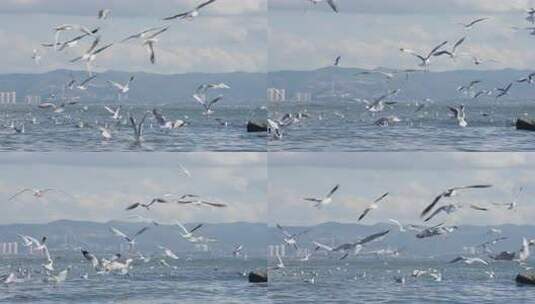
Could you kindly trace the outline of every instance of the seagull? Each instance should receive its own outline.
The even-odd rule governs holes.
[[[154,28],[149,28],[137,33],[130,36],[122,40],[121,39],[121,43],[134,39],[144,39],[150,35],[154,34],[152,32],[160,31],[161,30],[165,28],[166,27],[152,27]]]
[[[151,63],[154,64],[156,63],[156,57],[155,53],[154,46],[158,41],[158,40],[157,36],[167,31],[169,27],[166,27],[150,35],[144,40],[143,45],[145,45],[149,54],[149,58]]]
[[[35,63],[35,64],[39,65],[42,58],[40,54],[39,54],[37,49],[33,49],[32,59]]]
[[[84,91],[88,89],[88,85],[90,81],[94,80],[94,79],[98,76],[94,75],[90,77],[89,77],[83,81],[78,85],[76,86],[79,90]]]
[[[230,86],[226,84],[221,82],[222,83],[214,83],[216,84],[210,83],[206,83],[199,85],[197,89],[196,90],[196,94],[200,96],[200,95],[204,94],[210,89],[230,89]]]
[[[185,233],[178,233],[185,239],[190,240],[194,238],[193,232],[194,232],[204,226],[202,225],[204,224],[199,224],[194,227],[191,229],[186,229],[186,227],[177,220],[176,219],[175,224]]]
[[[92,254],[88,251],[83,249],[81,249],[81,251],[85,259],[88,260],[96,271],[99,271],[102,266],[101,262],[96,256]]]
[[[150,201],[150,202],[146,204],[137,202],[132,204],[128,206],[125,210],[131,210],[135,209],[139,207],[143,207],[149,210],[152,205],[156,203],[159,203],[164,204],[170,202],[162,198],[155,198]]]
[[[448,41],[444,41],[432,49],[426,56],[420,55],[413,51],[409,49],[401,48],[400,51],[406,53],[410,54],[416,57],[421,61],[419,65],[421,67],[426,67],[430,64],[430,60],[432,56],[439,51],[442,47],[448,43]]]
[[[327,3],[332,10],[336,13],[338,13],[338,9],[336,4],[335,1],[336,0],[326,0]],[[310,2],[315,5],[324,1],[325,0],[307,0]]]
[[[458,122],[458,125],[461,127],[465,127],[468,125],[465,119],[464,105],[461,104],[458,108],[456,107],[448,107],[449,109],[454,115]]]
[[[202,114],[207,115],[209,115],[213,113],[215,112],[211,109],[214,104],[223,99],[223,97],[224,96],[220,95],[217,97],[208,102],[206,101],[206,97],[196,94],[194,94],[193,97],[196,101],[200,103],[205,109],[206,111]]]
[[[55,44],[51,43],[47,44],[40,44],[44,47],[53,47],[57,48],[57,51],[62,51],[67,48],[71,48],[77,46],[79,42],[80,41],[84,38],[91,35],[92,36],[97,33],[100,29],[99,27],[92,29],[89,33],[85,33],[81,35],[75,37],[67,41],[63,42],[59,42]]]
[[[534,72],[532,73],[531,73],[527,76],[517,80],[517,83],[521,83],[525,82],[529,84],[534,84],[535,82],[535,72]]]
[[[446,190],[437,196],[435,198],[432,203],[425,208],[422,212],[420,216],[423,217],[428,214],[439,201],[439,200],[443,198],[447,198],[455,196],[459,190],[472,189],[481,189],[488,188],[492,187],[492,185],[486,184],[482,184],[480,185],[473,185],[457,187],[450,188]]]
[[[476,24],[484,21],[489,19],[491,18],[480,18],[475,20],[474,20],[466,24],[464,23],[458,23],[463,26],[464,26],[465,29],[470,29]]]
[[[401,232],[405,232],[406,230],[404,226],[397,220],[393,219],[389,219],[389,221],[393,223],[399,227],[399,231]]]
[[[163,18],[163,20],[171,20],[179,18],[182,19],[192,20],[199,15],[199,10],[204,7],[215,2],[217,0],[209,0],[207,1],[202,3],[196,7],[192,10],[174,15],[169,17]]]
[[[529,244],[526,238],[524,236],[522,239],[522,246],[519,252],[518,259],[516,259],[520,262],[524,262],[528,259],[530,255],[530,251]]]
[[[285,266],[280,255],[279,254],[277,250],[276,254],[276,258],[277,256],[278,263],[275,268],[276,269],[284,269],[285,267]]]
[[[106,126],[100,126],[98,127],[104,140],[110,140],[112,137],[111,129],[110,129]]]
[[[283,229],[283,227],[278,224],[276,224],[276,226],[280,231],[283,236],[284,236],[283,240],[285,244],[289,246],[293,246],[297,251],[298,247],[297,242],[297,237],[304,234],[309,232],[309,230],[307,230],[297,233],[291,234],[287,231]]]
[[[339,184],[338,184],[334,186],[325,197],[321,198],[304,198],[305,201],[314,202],[314,207],[320,208],[323,206],[330,205],[328,204],[332,203],[332,197],[335,192],[339,189]]]
[[[461,261],[467,264],[471,265],[472,264],[477,263],[485,265],[489,265],[490,264],[486,261],[480,258],[475,257],[473,258],[461,256],[458,257],[454,259],[449,262],[450,264],[459,262]]]
[[[520,187],[518,191],[514,196],[514,197],[512,201],[507,203],[493,203],[493,205],[498,206],[506,206],[508,210],[514,210],[517,206],[517,201],[519,198],[523,190],[523,187]]]
[[[159,127],[162,129],[171,129],[180,128],[188,124],[185,121],[181,120],[171,121],[167,121],[165,117],[155,108],[152,111],[153,115],[158,123]]]
[[[452,52],[445,50],[439,51],[433,54],[433,56],[437,56],[446,55],[450,56],[451,59],[455,59],[456,57],[456,51],[459,46],[465,41],[466,37],[467,36],[460,38],[454,45],[451,51]]]
[[[9,198],[8,201],[12,200],[17,197],[27,192],[31,192],[34,197],[39,199],[43,197],[45,193],[53,191],[59,192],[67,195],[72,197],[73,196],[61,190],[53,189],[54,188],[38,189],[34,189],[26,188],[16,193]]]
[[[129,117],[130,123],[131,126],[134,131],[134,138],[136,143],[140,143],[143,139],[143,134],[144,122],[149,114],[147,111],[139,123],[137,123],[135,118],[132,116]]]
[[[336,67],[340,66],[339,65],[341,60],[341,56],[337,56],[335,60],[333,65]]]
[[[508,95],[509,91],[511,88],[513,84],[514,83],[509,83],[506,87],[502,88],[496,88],[496,91],[499,92],[496,96],[496,98],[499,98],[503,96]]]
[[[482,82],[481,80],[472,80],[474,81],[469,81],[471,82],[467,85],[461,86],[460,85],[457,89],[458,92],[471,92],[475,85],[476,85]]]
[[[397,103],[395,102],[385,102],[384,100],[399,93],[400,92],[399,88],[398,90],[393,90],[383,95],[376,98],[375,99],[372,103],[368,103],[366,107],[367,110],[371,112],[380,112],[384,110],[385,104],[388,105],[392,105]]]
[[[378,208],[378,203],[388,196],[389,194],[389,192],[387,192],[385,193],[379,197],[363,211],[361,215],[359,216],[358,221],[361,221],[370,211]]]
[[[73,59],[69,62],[73,63],[77,62],[81,60],[86,61],[87,69],[91,74],[91,70],[90,65],[96,58],[98,54],[109,48],[114,45],[113,44],[113,43],[108,44],[102,47],[98,48],[97,47],[100,41],[100,36],[97,36],[90,47],[83,55]]]
[[[164,251],[164,254],[165,256],[175,260],[177,260],[179,259],[177,255],[170,249],[162,246],[157,246]]]
[[[185,199],[180,199],[176,202],[179,204],[191,204],[195,206],[206,206],[210,207],[223,208],[227,207],[227,205],[223,203],[210,202],[205,200],[197,199],[183,200]]]
[[[117,120],[119,120],[123,117],[120,114],[121,106],[119,105],[116,109],[110,108],[112,107],[104,106],[104,107],[111,115],[112,113],[112,119]]]
[[[450,205],[445,205],[438,208],[428,217],[423,221],[426,222],[427,222],[437,215],[442,212],[445,212],[446,214],[450,214],[456,211],[460,208],[461,208],[461,205],[453,204],[448,204]]]
[[[436,236],[450,233],[454,231],[459,228],[456,226],[449,226],[451,227],[442,226],[442,223],[440,224],[432,227],[426,228],[416,234],[416,237],[420,239]]]
[[[116,82],[110,81],[107,82],[118,89],[119,93],[125,94],[126,93],[130,90],[130,84],[134,79],[136,77],[132,76],[131,76],[126,84],[123,85]]]
[[[115,236],[123,238],[128,244],[131,250],[134,247],[135,243],[135,238],[148,230],[150,228],[147,226],[145,227],[144,227],[138,231],[131,237],[128,236],[119,230],[113,227],[110,227],[110,230]]]
[[[387,80],[390,80],[394,78],[394,74],[392,73],[375,70],[371,70],[373,71],[364,71],[354,74],[354,76],[366,75],[377,74],[384,76]]]
[[[184,174],[185,176],[190,177],[191,177],[191,174],[189,170],[182,165],[183,164],[178,163],[178,167],[180,172]]]
[[[280,123],[275,121],[268,118],[267,120],[268,124],[268,135],[272,135],[274,139],[280,139],[283,137],[282,128],[285,125],[280,124]]]
[[[98,15],[98,19],[101,20],[107,19],[111,13],[111,10],[109,9],[101,9],[100,11],[99,9]]]
[[[345,243],[333,248],[315,241],[312,242],[315,246],[315,250],[322,249],[332,252],[337,252],[341,251],[346,253],[339,259],[341,260],[346,258],[350,254],[350,250],[354,250],[356,254],[361,250],[363,245],[383,237],[391,231],[386,229],[386,231],[375,233],[357,241],[352,243]]]
[[[66,31],[74,30],[78,30],[85,34],[89,35],[93,35],[94,33],[86,28],[80,25],[72,24],[63,24],[54,28],[55,34],[55,44],[54,42],[55,51],[57,51],[57,45],[59,45],[59,36],[61,32]]]

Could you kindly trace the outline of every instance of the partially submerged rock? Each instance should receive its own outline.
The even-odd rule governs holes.
[[[519,130],[524,130],[535,131],[535,121],[530,119],[519,118],[516,122],[516,129]]]
[[[249,271],[248,279],[250,283],[264,283],[268,282],[268,276],[267,272],[263,271],[251,271],[250,273]]]
[[[517,275],[516,279],[515,279],[517,283],[526,284],[535,285],[535,272],[527,272],[525,273],[521,273]]]
[[[261,123],[253,121],[249,121],[247,124],[247,132],[267,132],[267,123]]]

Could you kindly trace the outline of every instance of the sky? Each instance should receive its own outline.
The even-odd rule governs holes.
[[[384,193],[391,193],[380,205],[378,209],[372,211],[359,223],[364,224],[386,223],[389,218],[398,220],[404,224],[423,224],[418,215],[439,194],[450,187],[478,184],[492,184],[492,188],[486,189],[463,191],[456,197],[441,201],[438,205],[451,203],[470,204],[491,207],[489,212],[480,212],[467,208],[462,208],[448,218],[447,224],[464,225],[533,224],[533,216],[535,212],[535,203],[531,200],[535,193],[535,155],[530,153],[413,153],[271,153],[268,160],[269,172],[268,203],[269,201],[269,223],[279,223],[283,225],[302,225],[306,226],[329,222],[356,223],[358,217],[370,203]],[[302,199],[306,197],[324,197],[336,184],[340,184],[339,190],[335,193],[332,204],[319,210]],[[494,207],[491,203],[508,203],[513,200],[520,187],[525,187],[519,198],[517,210],[510,211],[503,207]],[[443,214],[430,222],[437,224],[446,219]]]
[[[424,0],[336,0],[340,14],[335,14],[324,2],[314,5],[304,0],[269,0],[269,70],[309,70],[331,65],[337,56],[342,56],[341,66],[373,69],[379,67],[403,69],[410,68],[417,68],[418,59],[408,54],[401,53],[399,48],[408,48],[420,53],[427,53],[435,46],[444,41],[450,41],[450,46],[463,36],[467,37],[457,52],[463,55],[454,61],[445,56],[432,62],[430,69],[438,71],[461,69],[499,69],[506,68],[531,69],[535,58],[532,48],[535,43],[535,36],[531,36],[527,30],[513,30],[512,26],[522,28],[532,26],[525,19],[526,15],[525,10],[535,5],[534,0],[444,0],[440,1]],[[491,18],[467,31],[458,23],[467,23],[481,17]],[[490,60],[479,66],[472,64],[472,54],[484,60]]]
[[[163,223],[174,223],[175,219],[182,222],[223,223],[242,221],[265,224],[267,211],[266,180],[266,156],[261,153],[198,153],[0,153],[0,169],[3,177],[0,181],[0,199],[7,207],[0,215],[0,224],[23,223],[45,223],[60,219],[106,222],[113,220],[128,221],[127,215],[136,214],[153,218]],[[222,209],[200,208],[191,206],[163,205],[156,206],[148,212],[142,208],[128,212],[123,209],[136,201],[146,202],[155,197],[161,197],[168,192],[180,194],[191,193],[201,195],[205,199],[228,204],[227,208]],[[10,196],[25,188],[39,189],[48,188],[60,189],[75,197],[58,192],[50,192],[38,199],[27,193],[9,201]],[[179,169],[179,162],[191,172],[191,177],[184,176]]]
[[[169,31],[161,35],[156,47],[157,65],[150,64],[148,52],[140,41],[133,41],[125,44],[117,43],[108,51],[102,53],[96,61],[97,71],[109,70],[136,71],[171,74],[193,72],[223,72],[242,71],[261,72],[266,70],[267,58],[267,20],[266,16],[267,0],[243,0],[237,1],[220,0],[202,9],[199,17],[191,21],[174,21]],[[3,59],[0,63],[0,70],[4,73],[37,73],[61,68],[72,69],[84,69],[85,65],[68,62],[83,53],[91,43],[92,39],[87,39],[79,46],[62,53],[58,53],[40,47],[41,43],[51,43],[55,40],[53,28],[61,24],[78,24],[91,28],[101,26],[102,44],[119,41],[144,29],[168,24],[162,18],[192,9],[202,1],[194,0],[105,0],[83,1],[61,0],[3,0],[0,9],[0,47],[4,52]],[[112,9],[110,19],[102,21],[96,20],[98,11],[104,8]],[[31,60],[33,49],[38,49],[43,59],[38,66]],[[77,36],[79,32],[69,32],[60,34],[60,41]]]

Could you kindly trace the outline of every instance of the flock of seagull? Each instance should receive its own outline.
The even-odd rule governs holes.
[[[134,144],[140,144],[143,140],[143,132],[146,119],[151,119],[160,129],[167,130],[179,129],[190,125],[189,117],[185,115],[182,119],[167,119],[159,109],[148,110],[137,118],[131,113],[125,113],[120,106],[113,110],[110,106],[103,106],[111,115],[109,122],[100,122],[96,120],[93,125],[80,119],[72,118],[70,114],[62,114],[71,106],[81,103],[80,93],[90,91],[99,75],[93,73],[93,67],[103,53],[108,52],[117,44],[138,43],[147,48],[150,62],[155,65],[157,61],[156,48],[157,43],[164,33],[168,32],[174,24],[173,20],[192,20],[198,17],[203,8],[213,4],[217,0],[208,0],[185,12],[181,12],[169,17],[161,18],[168,23],[161,26],[144,29],[116,42],[103,43],[101,26],[89,27],[77,24],[62,24],[54,27],[54,37],[53,42],[41,44],[43,48],[52,50],[57,53],[61,53],[68,49],[79,47],[84,40],[92,40],[89,47],[78,56],[69,60],[70,63],[84,63],[88,75],[83,79],[76,79],[72,76],[61,88],[54,92],[36,107],[42,111],[51,111],[52,115],[50,119],[57,124],[61,124],[60,115],[68,122],[73,122],[78,129],[91,127],[99,132],[103,140],[108,141],[112,139],[115,132],[121,126],[131,126]],[[230,86],[224,83],[201,83],[192,95],[192,100],[198,103],[203,109],[202,115],[212,115],[215,111],[215,105],[221,102],[224,96],[220,94],[211,98],[209,92],[230,89]],[[21,119],[15,120],[8,115],[4,118],[3,127],[9,130],[13,130],[13,134],[23,133],[27,132],[26,124],[40,124],[37,118],[30,112]],[[119,100],[129,92],[135,83],[135,77],[131,76],[124,82],[109,79],[104,81],[108,87],[117,92]],[[39,49],[34,49],[31,57],[35,64],[41,64],[44,56]],[[111,9],[103,9],[98,12],[98,21],[103,22],[111,17]],[[217,125],[228,126],[230,123],[220,118],[215,118]],[[84,105],[79,111],[84,112],[88,110],[88,106]],[[75,33],[73,37],[65,37],[70,33]],[[153,127],[152,121],[149,127]]]
[[[463,23],[458,23],[464,32],[453,44],[445,40],[425,50],[418,51],[403,47],[398,50],[402,53],[411,56],[417,60],[415,68],[388,71],[374,70],[360,72],[352,75],[357,78],[377,76],[380,81],[385,79],[387,84],[398,75],[406,75],[407,81],[410,74],[428,72],[434,61],[443,57],[454,62],[461,57],[470,57],[474,65],[478,66],[486,62],[497,61],[493,59],[482,59],[475,54],[461,51],[465,44],[469,42],[471,33],[479,27],[492,20],[490,17],[482,17]],[[342,98],[362,103],[367,111],[375,118],[374,125],[386,128],[402,121],[398,115],[376,116],[387,109],[393,109],[398,102],[393,99],[402,89],[390,89],[385,93],[373,98],[373,100],[368,100],[364,98]],[[491,88],[479,88],[485,80],[479,79],[472,80],[469,84],[460,85],[456,91],[474,100],[486,96],[493,96],[497,100],[510,94],[515,84],[517,85],[526,84],[531,85],[535,83],[535,71],[526,76],[506,83],[501,87]],[[282,139],[285,129],[314,116],[305,109],[297,113],[273,113],[268,121],[269,132],[271,139]],[[457,121],[458,126],[463,128],[469,125],[465,111],[465,104],[459,104],[445,107],[453,119]],[[531,25],[527,27],[513,27],[514,30],[529,30],[531,35],[535,35],[535,8],[530,8],[526,13],[525,20]],[[416,102],[417,110],[413,113],[417,113],[430,104],[432,99],[428,98],[423,101]],[[333,67],[340,67],[343,56],[339,55],[334,59]],[[327,1],[335,12],[339,11],[334,1]],[[342,119],[346,116],[341,113],[334,113]],[[317,120],[323,120],[323,115],[318,113]],[[307,0],[315,4],[323,1]],[[489,114],[483,112],[484,116]]]
[[[147,214],[154,208],[165,205],[174,205],[210,208],[227,208],[228,204],[220,202],[209,201],[196,194],[188,194],[180,195],[168,193],[160,197],[156,197],[145,203],[135,202],[125,207],[125,212],[129,214],[127,218],[145,224],[141,229],[131,232],[124,232],[110,225],[109,230],[112,236],[116,237],[119,244],[124,244],[129,249],[124,253],[118,253],[108,257],[99,257],[88,248],[80,248],[81,255],[85,259],[95,275],[128,275],[136,265],[146,264],[152,261],[154,265],[165,269],[177,269],[177,267],[169,265],[169,260],[178,260],[179,256],[171,249],[163,245],[158,246],[158,252],[147,256],[137,249],[137,244],[145,233],[149,230],[158,229],[162,224],[156,220],[147,216],[131,213],[138,208],[143,208]],[[42,256],[45,260],[41,265],[42,271],[21,267],[16,270],[0,276],[0,282],[8,285],[26,282],[33,279],[32,274],[38,273],[42,274],[42,281],[52,283],[61,283],[67,279],[72,266],[70,265],[63,269],[57,269],[54,262],[61,257],[53,257],[48,247],[47,236],[43,236],[40,240],[33,236],[24,234],[19,234],[23,246]],[[176,236],[192,244],[211,244],[218,241],[201,233],[202,223],[189,228],[183,224],[179,220],[175,220],[173,226],[176,232]],[[13,201],[25,195],[30,196],[34,199],[39,200],[54,193],[65,196],[75,201],[76,197],[62,190],[52,188],[38,189],[25,188],[10,196],[8,200]],[[235,244],[230,255],[236,258],[247,259],[246,248],[241,244]],[[179,163],[177,173],[188,179],[191,175],[190,171]],[[83,272],[81,278],[88,279],[91,272]]]
[[[460,226],[445,224],[450,220],[449,216],[463,208],[468,211],[482,213],[490,212],[493,208],[506,212],[516,211],[517,202],[523,190],[522,186],[509,203],[490,203],[482,205],[459,203],[458,194],[462,192],[488,189],[493,186],[489,184],[476,184],[471,185],[452,187],[441,192],[423,209],[419,215],[423,224],[403,224],[395,219],[388,219],[388,222],[398,229],[400,233],[411,233],[418,239],[445,237],[458,230]],[[329,245],[319,240],[310,239],[311,246],[304,245],[300,239],[314,228],[298,231],[290,231],[277,223],[276,228],[281,232],[281,244],[295,249],[296,256],[303,255],[299,260],[298,268],[314,268],[314,264],[308,264],[312,257],[323,251],[328,255],[333,255],[342,261],[352,255],[357,257],[368,254],[374,254],[378,256],[396,256],[400,255],[401,250],[380,249],[375,251],[363,251],[369,244],[385,239],[392,229],[378,231],[355,240],[334,245]],[[523,238],[518,250],[494,252],[493,246],[500,242],[508,239],[499,229],[491,228],[482,243],[464,248],[469,252],[469,255],[460,255],[451,260],[446,264],[463,263],[468,265],[477,264],[484,266],[483,270],[491,278],[497,276],[492,269],[492,261],[508,261],[515,262],[526,269],[532,269],[526,264],[530,254],[530,247],[535,245],[535,240]],[[323,197],[307,197],[302,199],[319,210],[328,207],[335,202],[334,197],[341,186],[337,184]],[[442,273],[436,269],[424,270],[416,269],[412,272],[404,275],[398,272],[394,279],[397,283],[405,283],[406,277],[418,278],[424,276],[432,277],[437,281],[442,281]],[[375,212],[382,205],[386,203],[391,194],[387,191],[375,199],[355,218],[355,224],[364,221],[371,212]],[[292,275],[288,271],[282,258],[278,251],[274,253],[278,263],[269,270],[277,271],[283,276]],[[314,284],[319,276],[319,272],[312,270],[309,276],[302,269],[299,273],[294,271],[293,275],[299,275],[305,282]],[[426,223],[441,218],[438,223],[430,225]]]

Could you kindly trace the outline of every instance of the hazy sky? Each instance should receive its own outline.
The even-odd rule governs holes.
[[[39,223],[62,219],[99,221],[104,222],[111,220],[127,220],[126,215],[135,214],[152,217],[165,222],[172,222],[176,219],[186,222],[200,222],[219,223],[240,221],[257,222],[266,222],[266,163],[265,154],[259,153],[36,153],[0,153],[0,169],[3,177],[0,181],[0,199],[6,207],[0,215],[0,224],[16,223]],[[180,194],[189,193],[199,194],[210,200],[228,203],[229,207],[224,209],[197,208],[192,206],[160,205],[147,212],[143,209],[126,212],[123,208],[136,201],[147,201],[171,192]],[[53,188],[65,190],[77,199],[52,191],[39,200],[29,194],[25,194],[12,201],[7,200],[12,194],[26,187],[31,188]],[[182,175],[178,169],[179,162],[191,172],[191,179]]]
[[[379,208],[369,213],[362,223],[369,224],[386,221],[390,218],[398,219],[403,223],[422,223],[418,214],[439,194],[449,187],[476,184],[494,184],[492,189],[465,191],[455,198],[442,203],[455,203],[474,204],[492,207],[490,203],[509,203],[520,186],[524,186],[524,190],[518,201],[518,209],[513,211],[495,207],[489,212],[480,212],[465,208],[451,215],[449,223],[456,224],[481,224],[492,225],[508,223],[525,224],[533,224],[533,216],[535,212],[535,203],[531,201],[535,193],[535,155],[518,153],[278,153],[269,155],[269,221],[289,225],[311,225],[329,221],[355,223],[361,212],[375,199],[387,191],[391,194]],[[303,197],[323,197],[337,183],[341,185],[331,205],[321,210],[312,207],[310,202],[303,201]],[[442,215],[432,222],[438,223],[447,217]]]
[[[200,11],[201,15],[193,21],[175,21],[172,28],[161,36],[156,48],[157,64],[151,66],[147,51],[140,41],[133,41],[127,44],[118,44],[98,57],[97,64],[101,70],[107,69],[164,73],[206,72],[247,71],[265,71],[267,60],[267,23],[266,14],[267,0],[242,0],[238,1],[220,0]],[[0,67],[1,73],[16,72],[40,72],[58,68],[83,69],[84,65],[67,63],[79,55],[92,43],[90,39],[85,40],[83,45],[58,54],[50,50],[41,50],[40,43],[51,43],[54,39],[54,27],[61,24],[80,24],[88,27],[101,26],[102,43],[115,42],[147,28],[166,24],[161,18],[189,10],[201,2],[197,0],[103,0],[83,1],[61,0],[3,0],[0,9],[0,47],[4,52]],[[111,20],[97,21],[96,14],[102,8],[112,9]],[[43,57],[42,63],[37,67],[31,59],[33,49],[40,49]],[[76,31],[59,36],[63,38],[78,36]]]
[[[331,65],[337,55],[342,55],[342,66],[372,68],[380,67],[397,68],[415,68],[418,60],[410,55],[400,53],[399,48],[408,48],[421,53],[426,53],[443,41],[448,40],[451,44],[466,35],[467,39],[457,52],[476,55],[483,59],[492,59],[498,61],[481,65],[477,69],[496,69],[508,67],[531,69],[535,58],[535,54],[532,50],[535,40],[526,30],[516,31],[510,27],[525,27],[532,26],[525,19],[525,9],[535,5],[534,0],[444,0],[440,1],[422,0],[337,0],[340,13],[335,15],[325,3],[314,5],[304,0],[269,0],[270,45],[269,52],[269,70],[292,69],[306,70]],[[444,70],[468,68],[476,68],[469,56],[463,56],[454,62],[446,57],[439,58],[432,63],[431,70]],[[467,23],[479,17],[488,17],[492,19],[477,25],[470,31],[465,31],[457,22]]]

